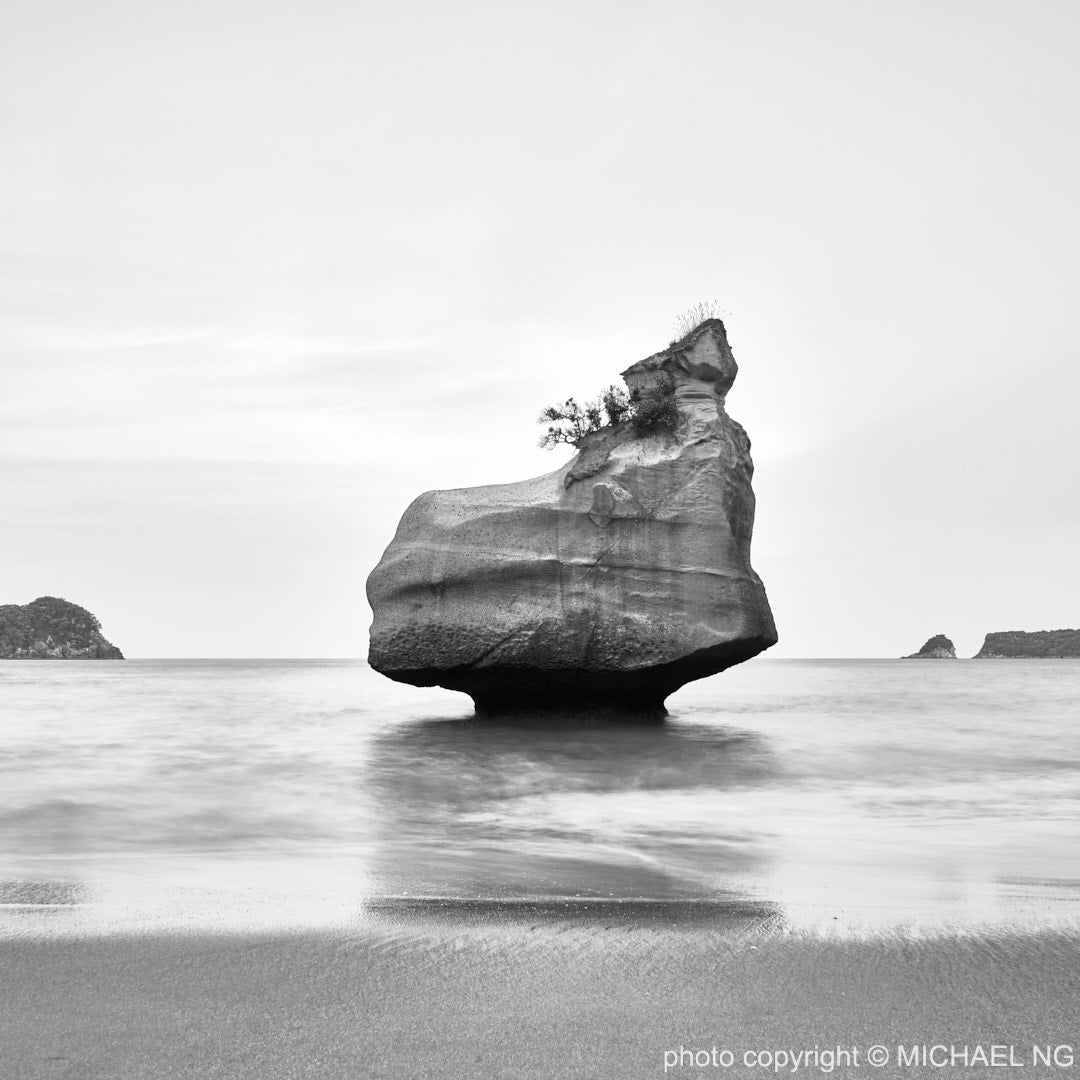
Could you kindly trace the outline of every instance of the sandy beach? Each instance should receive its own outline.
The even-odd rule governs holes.
[[[1074,1047],[1080,1040],[1080,937],[1053,934],[892,936],[863,939],[788,933],[772,915],[735,910],[726,917],[688,918],[682,913],[602,911],[560,918],[543,911],[498,915],[401,912],[367,921],[361,930],[292,934],[155,933],[143,935],[9,939],[5,942],[0,1004],[7,1031],[0,1047],[0,1074],[6,1079],[148,1080],[161,1077],[296,1078],[575,1078],[605,1080],[674,1076],[790,1074],[904,1076],[929,1070],[896,1063],[896,1048],[938,1044],[966,1051],[973,1065],[951,1073],[961,1077],[1001,1075],[1001,1067],[980,1065],[976,1047],[1006,1046],[1030,1076],[1068,1075],[1068,1067],[1033,1068],[1032,1047]],[[751,1054],[812,1052],[795,1068],[760,1064]],[[857,1067],[828,1069],[821,1052],[838,1048],[859,1054]],[[871,1046],[886,1046],[892,1060],[876,1069],[864,1061]],[[734,1064],[718,1065],[727,1049]]]

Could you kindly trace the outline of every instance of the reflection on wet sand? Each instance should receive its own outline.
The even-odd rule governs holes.
[[[472,901],[565,898],[624,901],[743,901],[745,882],[768,857],[768,838],[744,819],[726,818],[710,802],[716,794],[769,785],[780,776],[781,764],[762,735],[705,723],[512,726],[433,720],[400,724],[375,736],[365,786],[373,794],[376,846],[372,867],[376,897],[467,898]],[[505,915],[511,908],[490,909]]]
[[[48,881],[0,880],[0,905],[27,907],[43,907],[52,908],[76,905],[88,902],[89,891],[86,885],[81,882],[46,880]]]
[[[785,922],[780,905],[750,900],[733,892],[710,899],[630,899],[569,897],[560,899],[507,898],[476,900],[465,897],[385,897],[368,901],[364,908],[368,926],[380,936],[396,940],[438,940],[446,935],[478,935],[487,941],[521,942],[523,934],[532,944],[568,935],[577,936],[584,947],[637,949],[656,934],[669,935],[674,931],[704,935],[713,943],[747,935],[772,936],[784,932]]]
[[[0,880],[0,932],[12,929],[31,933],[49,927],[58,922],[74,926],[79,926],[81,914],[92,901],[91,890],[86,882],[66,880]]]

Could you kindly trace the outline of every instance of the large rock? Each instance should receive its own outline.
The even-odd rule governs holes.
[[[711,319],[676,344],[630,367],[623,375],[633,391],[667,377],[674,379],[679,417],[677,429],[641,437],[628,422],[593,434],[570,463],[547,475],[516,483],[424,493],[409,506],[388,549],[368,580],[368,596],[374,612],[369,657],[371,667],[394,679],[416,685],[438,685],[470,694],[481,714],[584,705],[662,713],[664,699],[680,686],[751,658],[778,640],[764,588],[749,563],[754,505],[750,443],[742,427],[727,415],[723,401],[738,371],[721,321]]]
[[[45,596],[24,605],[0,605],[0,659],[124,659],[121,651],[103,636],[98,618],[84,608],[61,598]]]

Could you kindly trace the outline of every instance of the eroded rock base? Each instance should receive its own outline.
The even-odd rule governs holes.
[[[437,685],[469,695],[473,699],[478,719],[508,719],[545,716],[556,720],[560,715],[598,719],[661,719],[667,715],[665,699],[687,682],[721,671],[751,658],[768,646],[767,640],[744,639],[695,652],[675,662],[635,672],[600,672],[578,669],[545,672],[534,669],[468,669],[457,672],[435,669],[394,672],[394,679],[420,686]]]

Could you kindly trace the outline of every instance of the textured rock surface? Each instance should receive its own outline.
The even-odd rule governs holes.
[[[37,599],[26,605],[0,605],[0,659],[124,659],[121,651],[104,638],[97,618],[84,608],[60,598],[46,596]]]
[[[955,646],[951,640],[944,635],[934,635],[924,644],[919,651],[904,658],[956,658]]]
[[[976,658],[1080,658],[1080,629],[1061,629],[1063,630],[1027,632],[1017,631],[988,633]]]
[[[641,438],[626,423],[592,435],[570,463],[550,474],[518,483],[424,493],[406,510],[394,539],[367,582],[373,613],[369,659],[372,667],[394,679],[418,685],[439,685],[470,694],[481,713],[582,704],[659,712],[665,697],[684,684],[753,657],[777,641],[764,587],[749,563],[754,507],[749,439],[724,410],[724,398],[738,371],[721,322],[711,320],[671,347],[633,366],[623,374],[632,389],[668,373],[675,381],[680,420],[677,430]]]

